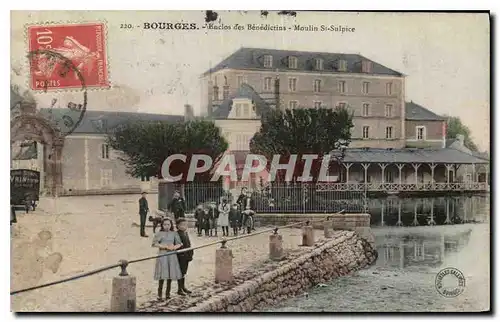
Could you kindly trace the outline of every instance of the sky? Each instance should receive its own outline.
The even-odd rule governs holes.
[[[28,12],[14,11],[11,15],[11,48],[12,82],[27,90],[28,69],[26,56],[27,50],[25,24],[37,24],[45,22],[74,22],[105,21],[107,30],[106,43],[111,89],[88,91],[88,110],[98,110],[182,114],[186,103],[192,104],[196,113],[200,111],[201,92],[199,76],[240,47],[251,47],[360,54],[406,75],[406,100],[415,102],[437,113],[458,116],[471,130],[473,139],[481,149],[489,151],[490,119],[490,84],[489,17],[485,14],[461,13],[350,13],[328,12],[298,12],[296,17],[282,17],[271,11],[265,19],[257,11],[239,12],[218,11],[218,22],[227,25],[266,24],[292,26],[296,24],[305,25],[340,25],[356,29],[350,33],[325,32],[206,30],[144,30],[143,23],[162,22],[193,22],[204,26],[205,13],[201,11],[144,11],[140,12],[122,11],[32,11]],[[73,100],[79,93],[66,91],[50,92],[35,95],[40,106],[48,107],[55,97],[61,105],[66,100]],[[130,23],[133,28],[120,28]]]

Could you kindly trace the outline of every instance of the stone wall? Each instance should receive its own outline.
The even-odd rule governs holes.
[[[377,252],[367,241],[354,232],[350,231],[335,232],[333,238],[317,244],[315,248],[311,248],[299,256],[282,262],[273,270],[256,276],[251,279],[222,292],[216,294],[184,310],[186,312],[248,312],[277,304],[287,298],[301,294],[311,287],[320,283],[324,283],[339,276],[347,275],[374,263],[377,257]]]

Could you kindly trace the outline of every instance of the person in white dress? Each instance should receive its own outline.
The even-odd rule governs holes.
[[[229,236],[229,218],[230,204],[228,203],[226,198],[223,198],[220,203],[218,208],[219,212],[218,225],[222,227],[223,235],[224,236]]]

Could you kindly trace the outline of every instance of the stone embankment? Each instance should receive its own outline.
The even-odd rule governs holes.
[[[288,253],[285,259],[279,262],[267,261],[263,265],[236,275],[232,282],[222,283],[209,282],[193,290],[192,296],[186,298],[174,297],[167,302],[151,301],[138,308],[140,312],[248,312],[277,304],[283,300],[303,293],[311,287],[320,283],[324,283],[339,276],[347,275],[374,263],[377,257],[376,251],[369,242],[359,236],[356,232],[348,231],[336,231],[331,238],[320,240],[312,247],[305,247],[300,250]]]

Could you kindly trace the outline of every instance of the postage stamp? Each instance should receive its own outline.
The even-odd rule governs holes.
[[[105,29],[105,23],[89,23],[85,24],[42,25],[28,26],[29,53],[39,50],[49,50],[53,53],[56,53],[70,61],[82,74],[86,87],[109,88],[108,68],[106,56]],[[74,70],[70,70],[63,64],[61,59],[57,59],[52,55],[40,54],[37,59],[30,62],[30,89],[37,91],[45,91],[49,89],[65,89],[80,88],[82,84],[78,76]],[[68,72],[71,77],[65,77]]]

